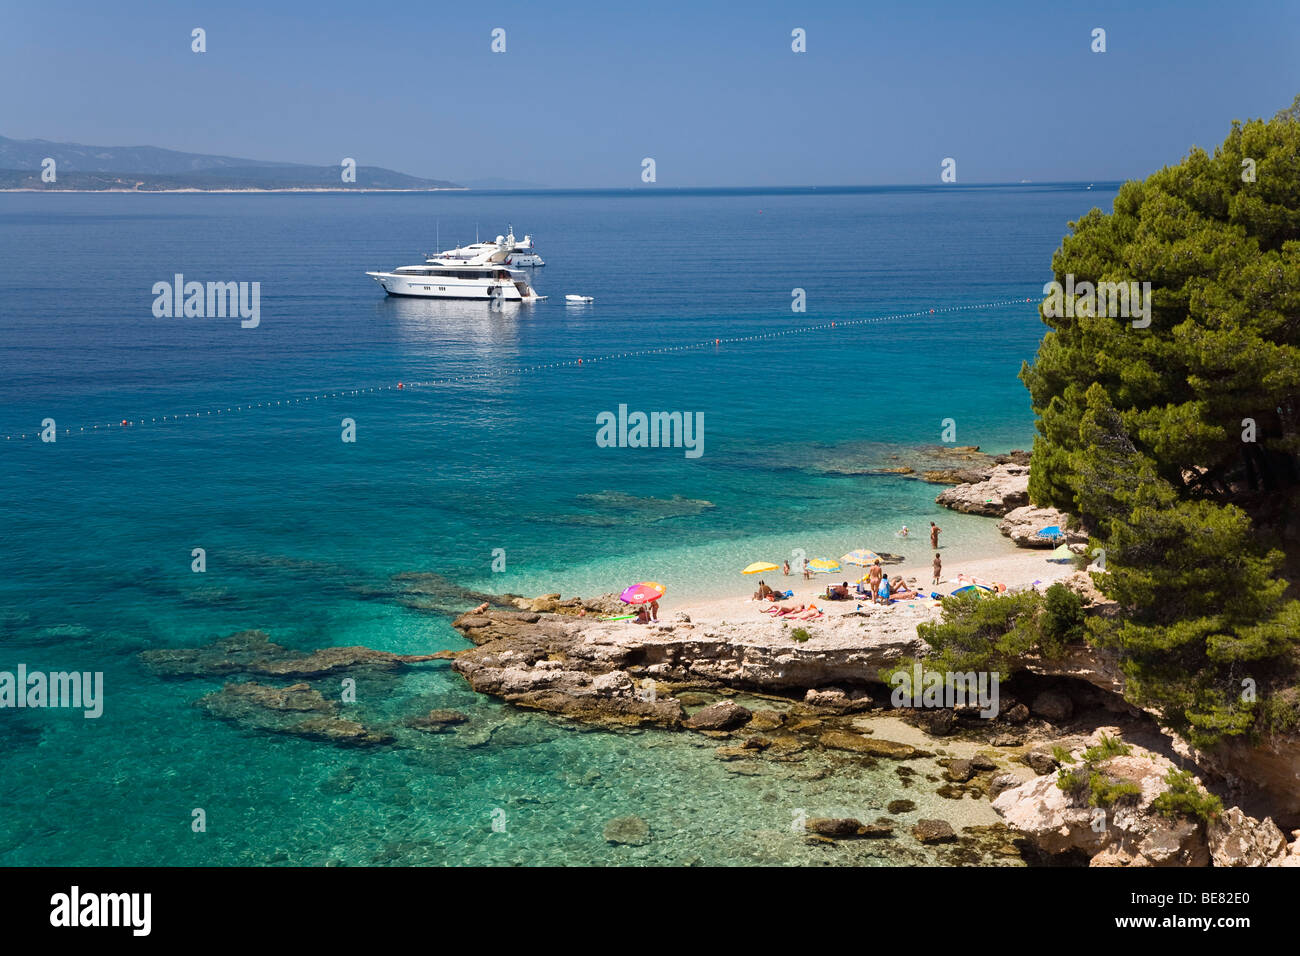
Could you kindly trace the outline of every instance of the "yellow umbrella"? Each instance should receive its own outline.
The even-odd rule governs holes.
[[[773,572],[779,570],[779,566],[770,563],[756,562],[743,569],[741,573],[747,575],[762,573]]]
[[[877,560],[881,560],[879,555],[875,552],[868,549],[858,549],[842,556],[841,561],[846,564],[853,564],[863,566],[869,566]]]
[[[821,573],[827,573],[839,570],[841,566],[838,562],[827,559],[814,559],[809,562],[809,566],[813,571]]]

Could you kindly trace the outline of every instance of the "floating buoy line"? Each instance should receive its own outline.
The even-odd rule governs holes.
[[[207,417],[245,413],[253,410],[290,407],[307,403],[384,392],[437,387],[485,378],[569,367],[579,367],[596,363],[629,358],[698,350],[728,344],[744,343],[846,327],[861,326],[921,316],[996,308],[1033,302],[1032,298],[1018,298],[978,304],[924,309],[867,318],[834,321],[742,336],[718,337],[701,342],[628,351],[527,366],[495,369],[435,379],[340,390],[305,396],[238,404],[152,417],[56,428],[59,437],[157,424],[172,423]],[[30,432],[4,435],[6,441],[40,438],[43,429],[37,428]]]

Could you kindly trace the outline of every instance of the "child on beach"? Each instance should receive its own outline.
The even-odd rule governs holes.
[[[882,575],[882,580],[878,590],[878,596],[882,604],[886,605],[890,604],[891,590],[888,574]]]
[[[790,576],[790,565],[788,559],[784,561],[783,568],[783,576]]]
[[[803,576],[805,580],[810,580],[811,578],[810,560],[805,557],[803,560]]]
[[[942,567],[940,554],[936,551],[933,561],[933,586],[937,586],[940,582],[941,569]]]

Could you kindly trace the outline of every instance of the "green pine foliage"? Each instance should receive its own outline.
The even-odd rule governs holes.
[[[933,649],[926,661],[927,668],[953,672],[998,671],[1003,679],[1029,655],[1048,660],[1059,658],[1067,644],[1085,640],[1083,599],[1064,585],[1055,584],[1044,595],[1032,591],[994,596],[979,596],[973,593],[943,598],[943,619],[918,625],[918,633]],[[902,669],[911,668],[909,662],[899,662]]]
[[[1169,788],[1153,800],[1152,807],[1161,815],[1171,818],[1185,817],[1201,821],[1208,824],[1219,816],[1223,809],[1221,800],[1216,796],[1201,791],[1196,785],[1190,772],[1171,768],[1165,779]]]
[[[1057,281],[1152,282],[1151,326],[1135,329],[1129,319],[1094,315],[1043,318],[1049,328],[1034,363],[1021,370],[1038,418],[1030,480],[1031,499],[1075,514],[1106,552],[1106,573],[1094,575],[1099,588],[1121,606],[1119,618],[1087,620],[1088,639],[1119,651],[1130,698],[1156,710],[1200,747],[1259,729],[1256,722],[1267,712],[1271,729],[1295,725],[1295,706],[1263,705],[1271,693],[1296,684],[1300,604],[1287,594],[1286,555],[1300,556],[1296,535],[1300,485],[1300,102],[1271,121],[1238,122],[1213,156],[1195,148],[1182,163],[1121,187],[1111,215],[1094,209],[1075,223],[1052,260]],[[1258,698],[1241,690],[1247,678],[1260,688]]]

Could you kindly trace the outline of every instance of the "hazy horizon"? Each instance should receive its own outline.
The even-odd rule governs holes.
[[[268,8],[244,0],[206,10],[201,4],[144,2],[122,9],[71,0],[60,5],[54,30],[49,7],[11,8],[0,44],[0,79],[24,93],[7,105],[4,136],[95,145],[134,145],[320,166],[353,156],[358,164],[459,182],[499,178],[561,188],[642,187],[642,160],[654,158],[658,187],[913,185],[939,182],[942,160],[954,158],[958,183],[1123,181],[1180,161],[1193,145],[1212,150],[1236,119],[1272,116],[1300,91],[1300,5],[1260,0],[1222,9],[1208,0],[1156,2],[1136,11],[1111,1],[1046,11],[1020,0],[983,10],[950,3],[875,12],[837,1],[812,8],[764,3],[735,12],[718,3],[697,3],[676,14],[664,8],[612,10],[587,1],[544,10],[514,2],[464,8],[396,3],[378,20],[336,0]],[[206,52],[191,51],[193,28],[205,29]],[[805,30],[806,53],[792,51],[794,29]],[[1105,30],[1106,52],[1092,51],[1097,28]],[[491,51],[496,29],[504,30],[504,53]]]

